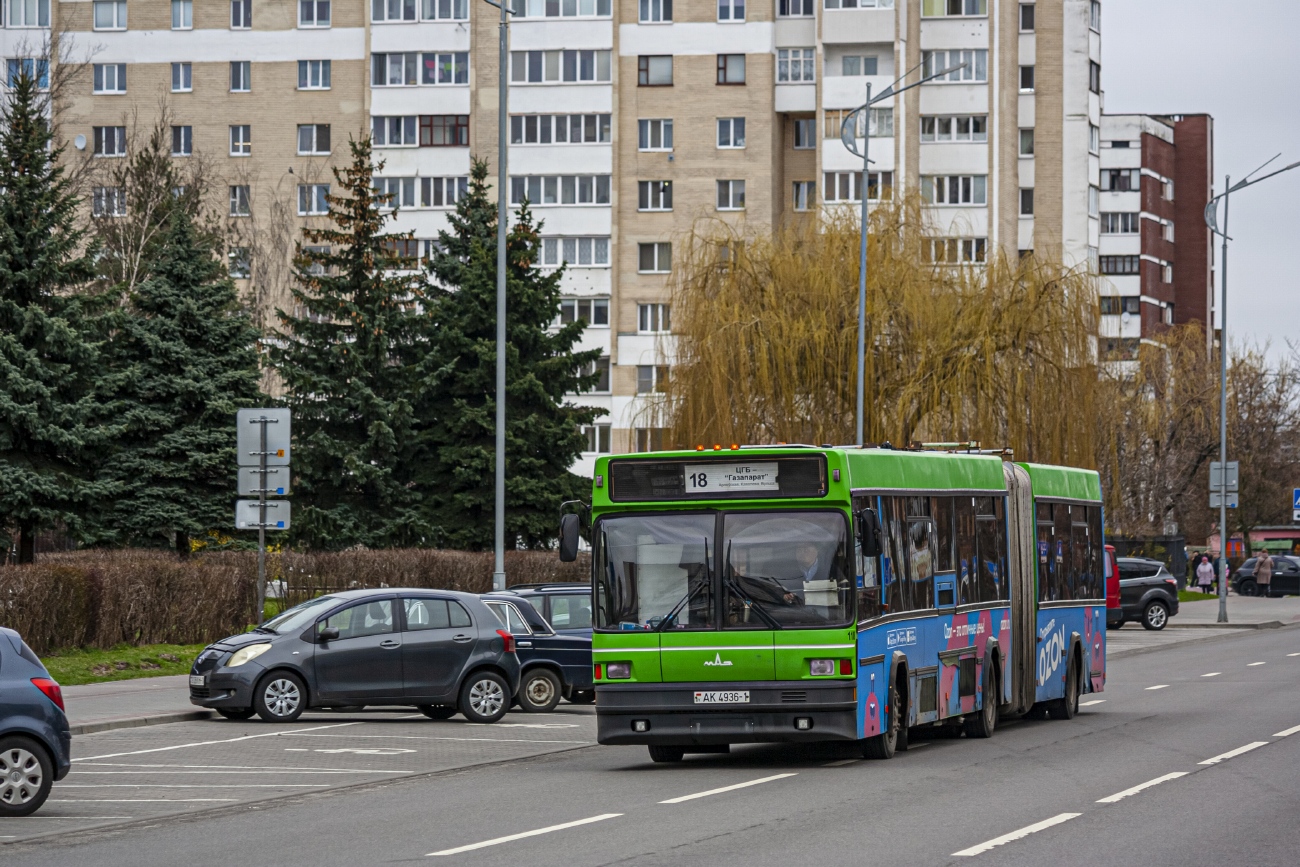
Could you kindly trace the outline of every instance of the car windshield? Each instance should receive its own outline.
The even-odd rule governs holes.
[[[272,630],[278,633],[291,633],[306,627],[316,620],[318,616],[338,601],[337,597],[329,596],[322,596],[300,604],[291,608],[264,624],[263,628]]]

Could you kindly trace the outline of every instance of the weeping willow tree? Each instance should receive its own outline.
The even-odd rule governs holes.
[[[883,205],[872,214],[866,306],[867,328],[865,436],[868,442],[971,441],[1013,448],[1020,459],[1094,466],[1099,373],[1094,359],[1098,309],[1094,284],[1087,274],[1035,256],[1013,262],[994,252],[982,266],[950,264],[969,250],[934,240],[919,201]],[[673,293],[672,374],[661,396],[646,409],[644,423],[669,429],[665,445],[687,446],[698,443],[854,442],[860,232],[851,215],[830,215],[818,225],[788,226],[769,235],[747,236],[720,223],[699,224],[684,245]]]

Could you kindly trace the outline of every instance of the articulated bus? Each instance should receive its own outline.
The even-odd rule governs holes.
[[[909,731],[931,726],[971,737],[990,737],[1001,715],[1074,716],[1082,693],[1101,692],[1105,681],[1105,592],[1100,483],[1095,471],[1003,461],[1001,455],[923,450],[781,446],[602,457],[595,467],[591,513],[594,607],[593,661],[599,743],[647,745],[654,762],[680,761],[687,752],[725,752],[736,743],[854,741],[866,757],[885,758],[907,748]],[[562,517],[561,556],[571,560],[577,552],[578,515]]]

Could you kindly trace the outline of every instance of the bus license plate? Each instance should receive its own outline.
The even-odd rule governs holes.
[[[694,704],[721,704],[750,703],[749,691],[695,691],[694,696]]]

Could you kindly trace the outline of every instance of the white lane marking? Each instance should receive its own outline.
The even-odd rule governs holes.
[[[529,739],[478,738],[443,737],[423,736],[383,735],[348,735],[344,736],[307,734],[301,736],[326,738],[335,737],[345,737],[351,739],[388,739],[450,741],[486,742],[492,743],[499,742],[549,744],[592,744],[592,741]]]
[[[1267,663],[1263,661],[1253,662],[1248,664],[1248,667],[1261,666]]]
[[[246,741],[252,739],[281,736],[311,731],[356,725],[355,722],[312,727],[289,731],[278,731],[203,742],[196,742],[176,745],[78,758],[74,758],[72,762],[86,762],[103,759],[168,751],[187,748]]]
[[[1167,684],[1162,684],[1158,685],[1151,686],[1146,688],[1148,691],[1161,689],[1166,688],[1170,685]]]
[[[783,773],[732,785],[660,801],[659,804],[675,804],[696,799],[745,788],[785,778],[796,776],[796,773]]]
[[[1115,803],[1125,798],[1136,794],[1146,789],[1174,779],[1186,776],[1188,772],[1173,772],[1145,782],[1133,787],[1103,798],[1098,799],[1097,803]]]
[[[1097,699],[1099,700],[1092,700],[1085,702],[1081,702],[1079,706],[1084,707],[1097,705],[1105,702],[1106,700]]]
[[[298,788],[323,787],[329,784],[110,784],[77,784],[61,784],[59,789],[89,789],[112,788],[153,788],[176,789],[219,789],[242,788]]]
[[[1286,737],[1296,733],[1300,732],[1300,726],[1296,726],[1274,734],[1273,737]]]
[[[426,853],[427,857],[452,855],[553,832],[615,818],[624,815],[617,813],[600,815],[511,835],[495,838],[482,842],[434,852]]]
[[[1212,765],[1237,756],[1263,746],[1268,743],[1260,741],[1251,743],[1203,761],[1199,762],[1200,765]]]
[[[60,799],[49,803],[62,803],[66,804],[85,803],[179,803],[202,802],[236,802],[237,798],[200,798],[178,799],[82,799]]]
[[[1201,677],[1210,677],[1219,676],[1222,672],[1212,672],[1201,675]]]
[[[300,751],[305,752],[310,751],[306,748],[285,748],[285,751],[296,751],[294,752]]]
[[[1289,657],[1296,657],[1300,656],[1300,652],[1296,653],[1290,653],[1286,655]]]
[[[465,727],[478,726],[490,727],[498,729],[505,728],[551,729],[556,728],[574,728],[581,727],[577,724],[565,723],[501,723],[487,724],[467,723]]]
[[[402,774],[409,773],[405,771],[326,770],[287,770],[223,771],[202,770],[186,771],[166,771],[148,770],[130,771],[122,770],[102,771],[77,769],[77,779],[90,775],[179,775],[183,776],[202,775],[278,775],[286,773],[291,773],[297,775],[324,775],[358,773]]]
[[[1078,813],[1063,813],[1050,818],[985,842],[973,847],[953,853],[953,857],[966,857],[978,855],[1004,844],[1015,841],[1082,815]]]
[[[98,762],[93,767],[116,767],[145,769],[168,768],[191,770],[216,771],[266,771],[281,772],[292,771],[346,773],[406,773],[403,771],[394,771],[363,769],[347,769],[291,766],[287,767],[271,766],[236,766],[212,765],[154,764]]]
[[[335,748],[331,749],[318,749],[312,751],[325,754],[346,754],[390,756],[416,753],[415,749],[395,748]]]

